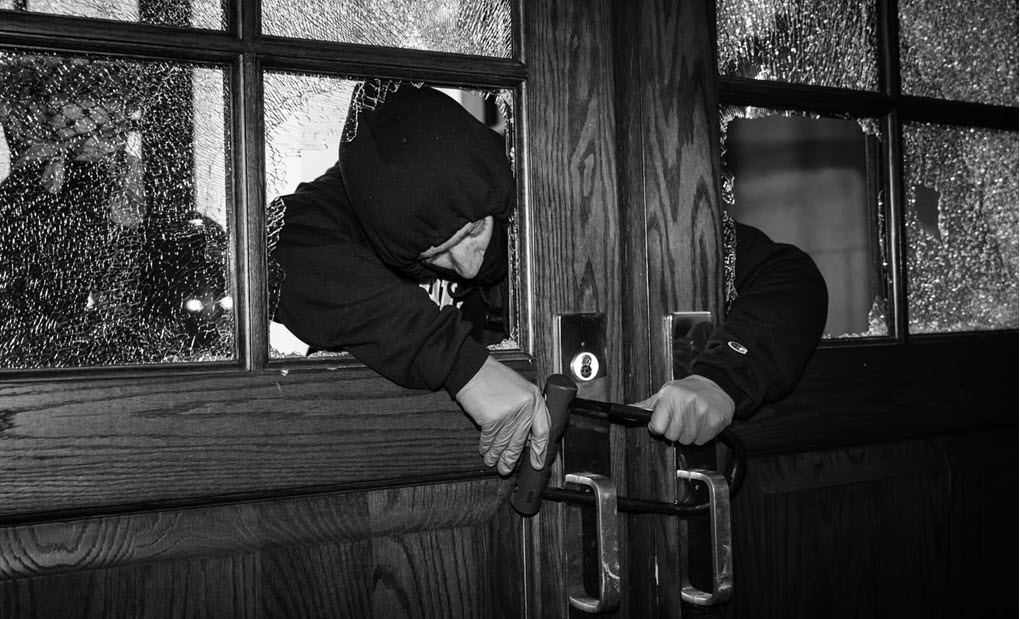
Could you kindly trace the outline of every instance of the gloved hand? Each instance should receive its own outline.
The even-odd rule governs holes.
[[[731,397],[713,381],[699,375],[694,374],[685,378],[668,382],[653,396],[634,405],[654,411],[648,427],[653,434],[663,435],[671,441],[676,440],[684,444],[703,444],[714,437],[732,422],[735,406]]]
[[[509,475],[522,452],[530,431],[531,437],[531,461],[534,468],[539,471],[544,465],[551,423],[545,401],[539,388],[509,368],[490,357],[479,370],[455,396],[462,408],[481,428],[479,451],[485,465],[490,467],[498,463],[498,470],[501,475]]]

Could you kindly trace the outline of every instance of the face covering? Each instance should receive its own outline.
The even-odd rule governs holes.
[[[484,287],[490,287],[499,283],[507,274],[508,246],[506,223],[495,220],[491,238],[484,254],[481,266],[478,273],[474,278],[467,280],[451,269],[426,264],[427,269],[442,278],[450,281]]]

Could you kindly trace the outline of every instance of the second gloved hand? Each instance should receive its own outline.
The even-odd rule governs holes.
[[[684,444],[703,444],[714,437],[732,422],[735,406],[731,397],[712,380],[695,374],[685,378],[668,382],[652,397],[635,405],[654,411],[648,427],[651,432],[672,441],[676,440]]]
[[[550,430],[550,420],[545,401],[539,388],[509,368],[489,357],[473,378],[456,394],[456,400],[470,417],[480,426],[481,432],[479,451],[485,465],[490,467],[498,463],[498,472],[503,475],[510,475],[531,433],[531,463],[536,470],[543,469]]]

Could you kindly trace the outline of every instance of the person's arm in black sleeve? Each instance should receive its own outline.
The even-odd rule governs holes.
[[[487,466],[497,465],[500,473],[509,475],[530,436],[532,466],[543,468],[550,422],[541,390],[508,367],[491,358],[486,348],[470,337],[471,326],[462,320],[457,308],[439,308],[419,285],[401,278],[384,266],[370,249],[336,222],[336,214],[322,205],[343,189],[330,172],[311,183],[303,184],[296,193],[284,199],[288,215],[273,257],[285,271],[275,318],[304,342],[320,349],[343,347],[366,365],[397,384],[411,388],[446,389],[480,428],[479,452]]]
[[[802,374],[822,335],[827,315],[828,295],[824,280],[811,257],[795,246],[774,242],[758,229],[735,222],[735,297],[723,322],[712,333],[704,350],[692,363],[692,376],[666,383],[654,396],[638,404],[654,410],[649,431],[683,443],[704,443],[730,424],[734,416],[747,417],[760,408],[763,403],[781,398],[792,390]]]
[[[377,260],[368,248],[352,243],[313,243],[304,246],[286,245],[277,251],[285,273],[276,320],[283,323],[300,339],[315,348],[326,349],[342,347],[368,366],[393,382],[405,387],[435,390],[445,387],[454,396],[477,371],[488,356],[487,350],[469,337],[470,325],[461,321],[459,312],[453,307],[439,308],[422,288],[395,275]]]
[[[736,222],[735,298],[722,324],[711,334],[705,350],[692,363],[693,372],[717,382],[735,402],[737,418],[749,416],[765,402],[777,400],[791,391],[801,376],[821,337],[827,317],[828,295],[824,279],[811,257],[795,246],[775,242],[758,229]]]

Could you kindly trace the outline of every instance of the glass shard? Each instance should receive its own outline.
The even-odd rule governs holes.
[[[883,336],[890,333],[887,308],[888,291],[882,209],[876,179],[877,123],[872,119],[839,119],[789,111],[731,107],[723,109],[723,195],[728,213],[739,222],[759,228],[775,241],[790,243],[810,254],[825,278],[829,291],[829,309],[824,338]]]
[[[511,0],[307,0],[297,3],[286,0],[265,0],[262,7],[263,33],[269,35],[379,46],[508,58],[512,53]]]
[[[974,0],[967,2],[952,0],[899,0],[900,41],[900,60],[904,93],[918,96],[1016,106],[1018,101],[1017,24],[1017,3],[1000,0]]]
[[[223,0],[153,0],[149,1],[131,0],[24,0],[20,2],[8,2],[6,8],[57,15],[136,22],[169,26],[202,28],[216,30],[226,29],[222,4]]]
[[[930,124],[907,124],[904,130],[905,183],[907,201],[905,213],[909,329],[911,333],[944,333],[1018,328],[1018,163],[1017,136],[1015,132],[949,127]]]
[[[228,276],[230,245],[227,230],[226,168],[227,126],[223,68],[174,63],[19,53],[0,53],[0,125],[3,137],[0,168],[0,368],[78,367],[229,359],[234,357],[233,295]]]
[[[717,19],[719,71],[723,76],[875,91],[878,86],[875,0],[717,0]]]

